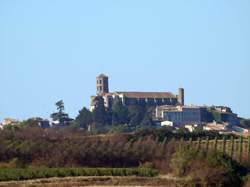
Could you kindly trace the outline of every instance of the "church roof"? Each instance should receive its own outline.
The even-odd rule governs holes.
[[[169,98],[175,98],[177,97],[173,94],[169,92],[115,92],[120,95],[122,94],[124,97],[131,98],[162,98],[160,99]]]

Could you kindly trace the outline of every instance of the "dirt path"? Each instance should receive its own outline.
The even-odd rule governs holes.
[[[128,187],[135,186],[133,187],[149,186],[147,187],[154,186],[159,186],[178,187],[183,186],[184,182],[184,180],[182,179],[176,178],[169,176],[160,176],[158,177],[151,178],[139,177],[76,177],[56,178],[42,179],[22,181],[20,181],[0,182],[0,187],[37,187],[70,187],[74,186],[81,187],[102,187],[100,186],[111,187],[117,186],[124,187]]]

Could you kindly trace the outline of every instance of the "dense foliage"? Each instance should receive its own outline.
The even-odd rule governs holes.
[[[149,177],[153,177],[157,175],[159,173],[155,170],[150,168],[34,168],[18,169],[14,168],[16,169],[0,169],[0,181],[20,180],[24,180],[41,178],[58,177],[79,176],[132,176]]]
[[[77,166],[84,167],[137,167],[142,163],[156,159],[160,159],[162,155],[160,153],[160,145],[156,143],[153,139],[148,138],[143,141],[135,141],[133,142],[128,140],[128,135],[96,136],[86,136],[80,131],[75,132],[65,131],[58,131],[54,129],[47,129],[45,130],[37,128],[31,128],[23,130],[23,129],[13,131],[9,130],[0,131],[0,162],[5,163],[11,162],[11,161],[16,158],[24,165],[56,167],[73,167]]]
[[[81,127],[87,129],[89,125],[92,127],[92,131],[96,132],[101,132],[105,133],[109,129],[113,127],[118,126],[124,125],[129,127],[129,131],[134,131],[136,129],[142,127],[149,127],[153,125],[152,116],[152,112],[153,108],[141,105],[136,105],[124,106],[120,98],[116,98],[114,101],[111,108],[105,108],[104,101],[102,97],[96,97],[94,101],[95,105],[95,109],[91,112],[85,107],[81,110],[76,118],[75,123],[74,123],[76,127]],[[125,128],[125,132],[128,131]]]
[[[159,160],[166,159],[166,154],[163,152],[166,148],[170,155],[173,151],[171,148],[171,142],[169,142],[172,138],[179,139],[184,138],[188,139],[191,137],[194,139],[198,137],[205,137],[209,135],[211,138],[223,136],[210,132],[209,134],[203,132],[197,133],[186,133],[180,132],[174,133],[166,129],[154,130],[143,130],[130,134],[113,134],[90,136],[84,131],[69,129],[60,129],[62,130],[52,129],[29,128],[25,129],[6,129],[0,132],[0,163],[12,163],[13,159],[18,159],[18,166],[26,165],[56,167],[136,167],[146,162],[152,162]],[[161,146],[167,141],[168,145]]]
[[[127,172],[117,169],[114,173],[108,169],[100,171],[93,170],[77,169],[82,167],[101,168],[154,168],[158,170],[162,173],[172,173],[178,176],[187,177],[198,184],[212,184],[207,186],[213,186],[216,182],[222,186],[239,186],[243,174],[244,168],[230,158],[219,153],[211,154],[204,149],[192,149],[189,145],[189,141],[183,142],[191,137],[195,140],[197,138],[207,138],[208,134],[210,137],[222,138],[223,136],[209,131],[209,134],[203,132],[189,133],[181,131],[175,133],[167,129],[151,130],[142,130],[135,133],[120,134],[90,135],[84,131],[73,129],[61,129],[22,128],[18,129],[7,129],[0,131],[0,176],[1,180],[9,180],[13,179],[17,180],[55,176],[67,176],[106,175],[106,173],[116,176],[116,172]],[[145,176],[153,176],[154,170],[142,170],[139,172],[146,172]],[[41,171],[34,175],[35,168],[44,168]],[[138,170],[131,172],[135,175],[142,175],[134,172],[138,172]],[[180,149],[181,142],[185,149]],[[67,169],[51,169],[54,168],[61,168],[63,167]],[[126,175],[122,173],[118,175]]]
[[[166,139],[168,140],[174,138],[178,140],[178,139],[189,140],[191,137],[193,140],[197,140],[198,138],[205,139],[208,137],[211,139],[217,138],[222,139],[223,137],[226,139],[230,139],[230,138],[235,135],[229,134],[220,134],[216,131],[195,131],[191,133],[185,129],[180,129],[176,131],[172,129],[170,128],[172,127],[162,127],[164,128],[157,129],[149,128],[136,131],[134,135],[129,137],[132,139],[130,140],[137,140],[150,136],[154,139],[158,141],[158,142],[162,142]]]
[[[54,113],[51,114],[51,117],[53,121],[52,123],[53,125],[58,127],[62,126],[62,127],[70,125],[73,120],[74,119],[69,118],[69,115],[68,114],[64,112],[64,104],[63,100],[61,100],[55,103],[56,106],[58,111]]]
[[[236,162],[232,160],[232,159],[225,155],[220,153],[212,152],[207,153],[202,151],[191,149],[181,149],[173,154],[171,162],[171,167],[175,175],[180,176],[187,176],[198,185],[199,184],[207,186],[221,186],[226,187],[233,186],[231,187],[241,186],[242,181],[240,177],[246,174],[247,170]]]
[[[243,128],[250,129],[250,119],[245,119],[241,118],[240,121],[240,125],[239,126]]]
[[[85,107],[83,109],[79,111],[79,115],[76,117],[74,126],[76,127],[85,128],[83,129],[88,129],[88,126],[90,123],[91,125],[93,121],[93,117],[91,112]]]

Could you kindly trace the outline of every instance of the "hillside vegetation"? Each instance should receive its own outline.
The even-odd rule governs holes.
[[[145,176],[149,177],[156,176],[159,171],[159,175],[170,175],[183,178],[190,184],[198,184],[202,186],[242,186],[247,174],[248,162],[243,165],[231,158],[229,154],[222,153],[219,148],[213,149],[217,146],[212,146],[208,149],[201,144],[197,144],[201,139],[205,139],[209,136],[213,139],[230,140],[231,136],[224,136],[214,133],[207,134],[203,132],[193,134],[181,132],[173,133],[166,129],[141,131],[131,134],[117,134],[97,135],[93,136],[86,134],[81,131],[48,129],[30,128],[17,130],[7,129],[0,131],[0,179],[5,181],[13,179],[18,180],[49,177],[82,176],[128,176],[132,175],[137,176]]]

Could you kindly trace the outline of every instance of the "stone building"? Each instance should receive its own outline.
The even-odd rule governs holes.
[[[184,105],[184,90],[185,89],[181,88],[178,90],[178,94],[176,95],[170,92],[133,92],[135,91],[129,92],[125,92],[119,91],[113,92],[109,92],[109,80],[107,75],[101,74],[96,79],[96,96],[92,96],[91,99],[91,108],[90,106],[91,111],[93,111],[95,107],[95,102],[97,97],[101,97],[103,98],[105,107],[109,108],[111,107],[113,102],[115,98],[120,98],[123,103],[125,106],[139,104],[147,106],[154,106],[169,105],[173,106],[180,105]]]
[[[193,124],[202,124],[202,119],[203,113],[207,110],[205,107],[193,106],[158,106],[160,107],[156,107],[155,117],[160,120],[163,121],[167,121],[172,122],[174,126],[181,126]]]
[[[172,122],[174,126],[181,126],[193,124],[199,124],[199,125],[213,122],[214,121],[226,123],[231,126],[237,125],[239,124],[239,120],[237,114],[233,113],[231,109],[228,107],[214,106],[210,107],[206,106],[196,106],[192,105],[188,106],[171,106],[166,105],[162,106],[157,106],[155,110],[155,119],[161,121],[165,121],[165,123],[170,122]],[[216,112],[217,113],[219,120],[214,118],[214,113]]]

